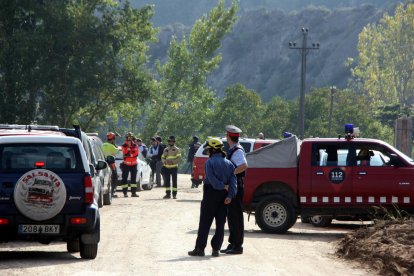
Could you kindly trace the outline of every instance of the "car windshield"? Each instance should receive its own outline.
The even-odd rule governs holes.
[[[19,171],[25,171],[37,168],[49,169],[54,171],[65,172],[82,172],[82,164],[80,154],[77,146],[73,144],[35,144],[5,144],[0,146],[0,152],[1,156],[0,169],[1,172]]]

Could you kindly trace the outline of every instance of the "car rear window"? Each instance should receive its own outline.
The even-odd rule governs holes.
[[[78,146],[73,144],[36,144],[32,143],[28,144],[6,144],[0,145],[1,163],[0,172],[6,172],[25,171],[37,168],[36,166],[36,162],[42,162],[45,164],[41,168],[59,172],[81,172],[83,168]]]

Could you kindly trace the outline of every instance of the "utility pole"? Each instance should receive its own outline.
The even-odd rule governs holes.
[[[332,124],[333,108],[333,100],[334,94],[336,91],[336,87],[334,86],[330,86],[330,93],[331,99],[330,104],[329,121],[329,137],[332,137],[332,131],[331,133],[332,128]]]
[[[300,112],[299,119],[299,129],[300,139],[304,139],[304,122],[305,100],[306,78],[306,57],[310,49],[311,50],[315,50],[319,49],[319,43],[312,43],[312,45],[308,47],[307,42],[307,36],[310,29],[302,27],[301,31],[303,36],[302,45],[301,47],[296,47],[296,42],[289,42],[289,49],[297,49],[301,51],[302,62],[301,63],[301,83],[300,100],[300,104],[299,108]]]

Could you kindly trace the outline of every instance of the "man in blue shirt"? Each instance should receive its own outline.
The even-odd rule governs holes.
[[[223,150],[223,144],[220,138],[210,138],[204,147],[208,148],[210,158],[206,161],[205,168],[206,177],[204,183],[204,191],[200,211],[200,218],[198,232],[195,249],[187,253],[191,256],[205,256],[204,250],[207,244],[208,235],[214,218],[216,222],[216,228],[215,233],[211,241],[212,250],[212,256],[219,257],[219,251],[222,245],[224,237],[224,227],[226,219],[227,210],[227,206],[237,194],[237,181],[234,172],[235,167],[230,161],[226,159],[226,154]]]

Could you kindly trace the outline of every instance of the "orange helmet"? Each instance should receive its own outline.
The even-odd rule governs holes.
[[[111,132],[108,132],[106,135],[108,140],[114,140],[116,136],[115,133]]]

